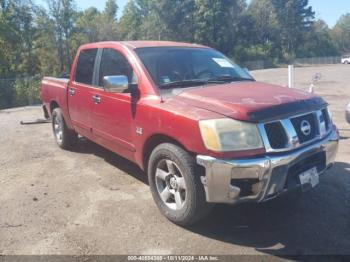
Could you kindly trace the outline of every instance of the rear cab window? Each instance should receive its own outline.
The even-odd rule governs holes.
[[[98,49],[85,49],[80,52],[78,59],[75,76],[75,82],[82,83],[82,84],[91,85],[93,84],[93,80],[95,64]]]

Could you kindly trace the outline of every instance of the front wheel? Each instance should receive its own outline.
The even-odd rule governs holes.
[[[52,115],[52,126],[55,139],[59,147],[66,150],[73,148],[76,144],[78,139],[78,137],[77,133],[69,129],[68,128],[65,122],[61,108],[57,108],[53,110]]]
[[[173,144],[164,143],[154,149],[149,159],[148,172],[149,183],[153,197],[158,207],[162,214],[174,223],[184,226],[192,224],[205,217],[210,212],[213,205],[206,203],[204,187],[200,180],[200,174],[197,173],[197,166],[192,156],[182,148]]]

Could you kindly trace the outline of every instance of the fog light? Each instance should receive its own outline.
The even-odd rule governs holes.
[[[240,188],[240,197],[245,197],[255,195],[257,194],[252,190],[260,190],[259,189],[257,186],[256,189],[255,189],[255,185],[259,184],[259,180],[257,179],[233,179],[232,178],[231,183],[232,186]]]

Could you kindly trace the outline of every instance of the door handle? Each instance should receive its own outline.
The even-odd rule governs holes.
[[[101,102],[101,97],[97,95],[93,95],[95,96],[92,96],[92,101],[96,104],[100,104]]]
[[[76,92],[75,89],[69,88],[69,90],[68,91],[70,96],[74,96]]]

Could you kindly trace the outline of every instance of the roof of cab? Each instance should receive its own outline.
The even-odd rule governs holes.
[[[86,48],[98,48],[103,46],[108,45],[118,44],[123,45],[131,49],[143,48],[152,47],[188,47],[205,48],[209,48],[206,46],[197,44],[187,43],[178,42],[166,41],[119,41],[121,42],[115,41],[112,41],[108,42],[101,42],[86,44],[81,46],[81,48],[85,49]]]

